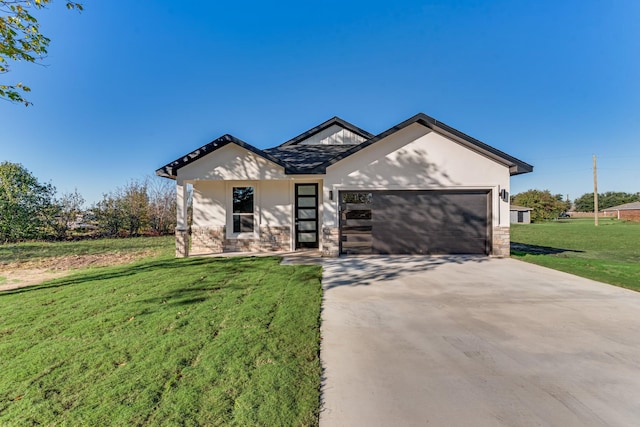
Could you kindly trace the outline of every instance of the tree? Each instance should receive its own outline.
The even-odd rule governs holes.
[[[7,162],[1,162],[0,167],[0,241],[9,242],[14,242],[19,240],[40,238],[45,236],[54,195],[55,189],[52,184],[42,184],[25,168],[19,164]]]
[[[148,215],[149,219],[149,225],[152,232],[159,234],[168,234],[172,232],[176,226],[176,188],[174,182],[163,178],[157,177],[151,177],[148,181],[149,211]]]
[[[598,204],[600,210],[609,208],[615,206],[636,201],[640,201],[640,193],[630,194],[632,193],[618,192],[607,192],[603,193],[598,193]],[[576,211],[581,212],[593,212],[594,206],[594,193],[586,193],[575,200]]]
[[[52,211],[50,215],[51,223],[55,235],[58,239],[62,239],[66,238],[71,223],[73,223],[82,212],[82,207],[84,203],[84,198],[80,195],[76,189],[73,193],[64,193],[61,198],[56,199],[52,207]]]
[[[562,198],[564,197],[560,194],[555,195],[558,201],[562,203],[562,207],[560,212],[566,212],[571,210],[572,204],[571,200],[569,199],[567,194],[566,200]]]
[[[92,210],[98,221],[98,226],[103,233],[112,236],[118,236],[120,232],[126,230],[130,236],[136,236],[147,226],[149,215],[149,199],[147,191],[147,180],[139,181],[135,180],[130,182],[123,187],[119,187],[114,191],[108,194],[103,194],[103,199],[93,206]]]
[[[46,57],[50,39],[40,33],[40,25],[32,13],[36,10],[44,8],[54,0],[0,0],[0,52],[0,75],[8,73],[10,68],[10,62],[26,61],[33,63]],[[30,92],[30,88],[19,82],[14,84],[0,84],[0,99],[23,103],[27,106],[31,104],[23,95]],[[70,9],[83,10],[82,4],[66,0],[66,7]]]
[[[532,208],[531,217],[531,221],[536,222],[550,220],[558,217],[560,213],[566,210],[567,204],[563,199],[562,194],[552,195],[549,190],[544,190],[544,191],[532,189],[522,193],[517,194],[511,198],[511,202],[516,205]]]
[[[575,210],[578,212],[593,212],[594,208],[594,193],[593,192],[589,193],[586,193],[574,200]]]
[[[125,226],[128,230],[130,236],[135,236],[139,235],[141,229],[147,225],[148,219],[148,214],[149,200],[147,190],[147,181],[130,181],[124,188],[120,190],[125,218]]]
[[[119,232],[123,227],[125,222],[123,205],[121,198],[111,193],[107,194],[103,194],[102,200],[96,203],[91,210],[96,218],[100,231],[110,236],[118,236]]]

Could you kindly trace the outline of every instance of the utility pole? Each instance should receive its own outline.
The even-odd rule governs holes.
[[[598,199],[597,178],[596,156],[594,153],[593,158],[593,166],[594,188],[594,213],[595,225],[597,228],[598,224]]]

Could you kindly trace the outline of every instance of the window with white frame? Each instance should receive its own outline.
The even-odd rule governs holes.
[[[248,186],[242,187],[233,187],[233,192],[232,196],[233,202],[233,209],[232,213],[233,221],[233,233],[237,233],[254,232],[254,187]]]

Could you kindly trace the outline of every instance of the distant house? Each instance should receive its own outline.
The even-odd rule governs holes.
[[[636,202],[628,203],[608,208],[603,210],[603,212],[611,214],[616,214],[618,219],[637,222],[640,222],[640,201]]]
[[[176,256],[198,253],[318,250],[325,256],[348,254],[477,254],[509,256],[508,196],[511,176],[532,172],[532,166],[469,136],[427,115],[420,113],[376,135],[335,117],[273,148],[261,149],[230,135],[225,135],[156,170],[157,175],[175,180],[177,187],[178,213],[176,235]],[[187,227],[187,184],[193,187],[193,218],[190,233]]]
[[[525,207],[514,205],[510,205],[510,223],[514,223],[531,224],[531,214],[532,208]]]

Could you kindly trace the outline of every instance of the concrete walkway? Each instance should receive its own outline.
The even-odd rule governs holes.
[[[640,426],[640,293],[634,292],[513,260],[466,257],[401,257],[358,257],[325,260],[323,276],[324,293],[321,356],[323,367],[321,426]]]

